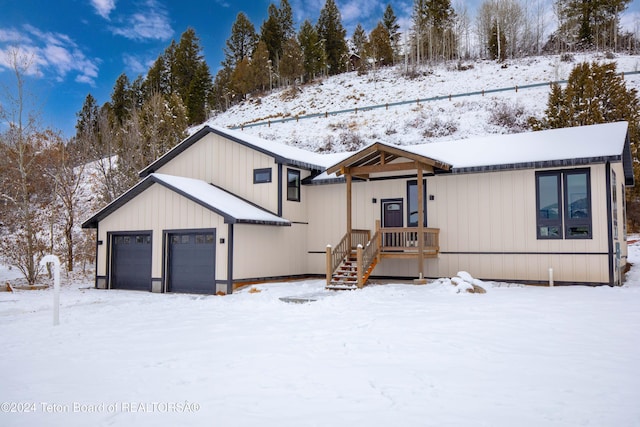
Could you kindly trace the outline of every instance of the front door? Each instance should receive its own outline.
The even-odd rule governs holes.
[[[382,228],[392,228],[396,227],[400,228],[403,227],[403,220],[404,216],[403,201],[402,199],[388,199],[386,200],[382,200],[382,209],[381,222]],[[401,246],[400,238],[404,234],[397,232],[383,233],[383,246]]]
[[[404,212],[402,199],[392,199],[388,200],[382,200],[382,228],[399,227],[403,227],[403,212]]]

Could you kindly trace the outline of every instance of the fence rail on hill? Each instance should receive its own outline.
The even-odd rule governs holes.
[[[451,100],[455,98],[474,96],[483,96],[487,94],[511,91],[516,91],[537,88],[554,84],[566,84],[568,80],[559,80],[547,82],[513,86],[509,87],[489,89],[463,93],[445,95],[441,95],[425,98],[421,98],[410,100],[399,101],[382,104],[331,111],[286,117],[252,123],[248,123],[233,127],[230,129],[241,129],[260,126],[271,126],[271,124],[283,123],[308,119],[333,116],[341,114],[363,112],[382,108],[387,109],[412,104],[416,104],[444,100]],[[628,72],[623,72],[616,74],[622,76],[640,74],[640,71],[632,71]]]

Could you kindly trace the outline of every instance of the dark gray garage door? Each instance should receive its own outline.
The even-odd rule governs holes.
[[[152,256],[151,233],[137,233],[135,234],[113,234],[111,239],[112,245],[112,272],[111,288],[116,289],[143,290],[151,291],[151,270]]]
[[[177,292],[211,294],[215,294],[215,230],[209,230],[205,232],[189,232],[169,234],[168,288],[168,292]]]

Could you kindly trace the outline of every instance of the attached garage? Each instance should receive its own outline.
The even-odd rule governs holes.
[[[114,233],[110,234],[111,250],[111,277],[110,288],[115,289],[138,290],[151,291],[152,249],[152,236],[151,232],[127,232],[125,233]]]
[[[216,248],[215,229],[211,230],[181,231],[166,233],[167,249],[167,292],[174,292],[206,294],[212,294],[216,293],[215,272],[215,262]]]

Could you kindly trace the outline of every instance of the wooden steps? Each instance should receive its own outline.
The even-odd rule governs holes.
[[[356,253],[352,252],[349,256],[345,257],[332,276],[330,282],[326,287],[326,289],[333,290],[351,290],[358,289],[358,278]],[[375,260],[363,274],[363,283],[366,283],[377,263]]]

